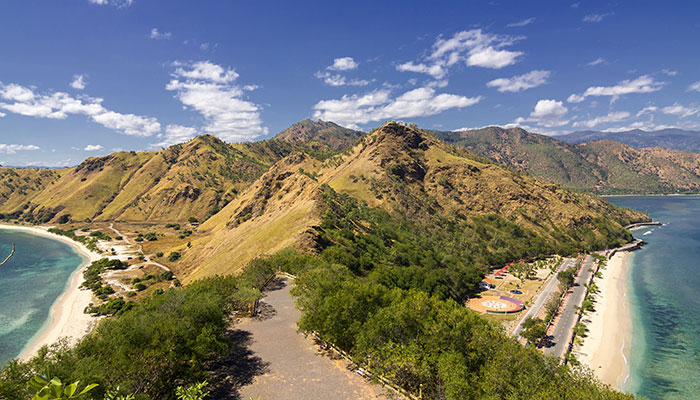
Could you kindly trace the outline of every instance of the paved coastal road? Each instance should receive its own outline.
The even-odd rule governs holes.
[[[300,316],[290,292],[290,281],[286,278],[279,278],[274,288],[266,293],[263,306],[263,315],[269,315],[260,319],[246,319],[236,326],[240,330],[250,332],[251,336],[250,350],[267,366],[264,374],[256,376],[249,385],[241,387],[239,391],[241,400],[249,398],[267,400],[277,399],[294,400],[325,399],[387,399],[400,397],[391,397],[380,386],[372,384],[365,379],[347,369],[343,360],[333,360],[323,354],[310,338],[306,338],[297,332],[296,323]]]
[[[574,266],[575,264],[575,259],[565,259],[546,285],[537,298],[529,307],[526,313],[511,332],[511,336],[517,338],[522,330],[522,324],[529,316],[535,319],[558,286],[559,282],[556,276],[559,272]]]
[[[585,297],[587,290],[585,286],[590,280],[593,273],[593,256],[587,255],[584,259],[582,269],[576,280],[570,296],[567,301],[563,311],[562,311],[554,331],[552,341],[555,345],[545,348],[545,354],[549,354],[559,358],[563,357],[568,348],[570,335],[577,321],[577,308],[581,306]]]

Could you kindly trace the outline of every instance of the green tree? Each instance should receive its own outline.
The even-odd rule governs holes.
[[[532,344],[537,345],[546,335],[546,331],[547,327],[544,321],[538,318],[528,317],[523,323],[523,330],[520,335],[527,340]]]

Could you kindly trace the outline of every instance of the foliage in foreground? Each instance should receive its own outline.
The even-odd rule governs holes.
[[[242,278],[228,277],[213,277],[192,284],[186,287],[169,290],[145,300],[140,304],[116,317],[103,320],[94,331],[73,348],[62,343],[42,348],[37,356],[26,362],[15,360],[9,362],[0,372],[0,398],[10,400],[31,399],[25,384],[37,373],[44,373],[65,382],[91,382],[99,385],[89,395],[101,399],[108,388],[121,387],[120,394],[135,393],[137,398],[172,399],[178,386],[194,384],[207,378],[203,363],[227,351],[229,343],[223,334],[228,323],[227,316],[236,309],[246,309],[249,303],[260,297],[260,292],[253,287],[248,286]]]

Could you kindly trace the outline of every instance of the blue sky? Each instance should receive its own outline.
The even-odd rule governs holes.
[[[368,130],[389,119],[413,122],[425,128],[448,130],[495,125],[519,125],[535,132],[552,135],[579,130],[656,129],[666,127],[700,129],[700,5],[692,0],[665,4],[649,1],[621,2],[575,1],[570,2],[362,1],[345,2],[277,1],[75,0],[7,1],[0,6],[0,165],[75,165],[85,158],[123,150],[151,150],[187,140],[200,133],[212,133],[229,142],[265,139],[304,118],[331,120],[342,125]]]

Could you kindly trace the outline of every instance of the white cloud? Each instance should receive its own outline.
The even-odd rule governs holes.
[[[133,4],[133,0],[88,0],[90,4],[103,5],[110,5],[115,6],[120,8],[124,7],[128,7],[132,5]]]
[[[359,124],[390,119],[420,117],[438,114],[448,109],[468,107],[480,101],[480,97],[468,97],[451,94],[437,94],[434,88],[422,87],[405,92],[395,98],[391,98],[389,89],[378,90],[361,95],[344,96],[340,99],[319,101],[314,107],[314,118],[332,121],[344,126],[357,128]]]
[[[190,64],[184,64],[179,62],[173,63],[177,68],[174,72],[173,76],[194,80],[210,81],[219,84],[227,84],[236,80],[240,75],[232,69],[226,69],[219,65],[206,61],[201,61]]]
[[[166,40],[171,38],[173,33],[169,32],[161,32],[156,28],[152,28],[150,34],[150,38],[156,40],[161,40],[165,39]]]
[[[417,63],[412,61],[400,64],[395,68],[399,71],[405,71],[429,74],[436,79],[441,79],[446,75],[449,68],[459,63],[463,63],[468,66],[475,66],[494,69],[499,69],[515,63],[524,53],[517,51],[505,50],[504,48],[512,45],[522,37],[484,33],[479,29],[457,32],[451,37],[446,39],[439,37],[433,45],[432,52]]]
[[[179,125],[168,125],[165,130],[165,134],[160,137],[162,138],[161,142],[153,144],[151,147],[167,147],[176,144],[186,142],[190,140],[196,136],[198,132],[196,128],[191,127],[187,127]]]
[[[535,21],[535,17],[533,17],[520,21],[508,24],[507,23],[507,27],[522,27],[530,24],[534,22]]]
[[[347,79],[343,76],[339,74],[334,74],[327,71],[318,71],[315,75],[318,79],[322,79],[326,85],[337,87],[340,86],[367,86],[370,82],[369,80]]]
[[[138,136],[151,136],[156,133],[160,132],[161,128],[160,124],[155,118],[139,116],[132,114],[122,114],[112,111],[107,111],[91,116],[92,120],[108,128],[119,131],[127,135]]]
[[[676,76],[678,73],[678,71],[667,69],[662,69],[662,73],[668,76]]]
[[[37,145],[28,145],[8,144],[4,144],[0,143],[0,154],[14,154],[18,151],[32,151],[41,149]]]
[[[584,22],[595,23],[601,22],[603,19],[609,16],[614,15],[614,13],[605,13],[603,14],[592,14],[586,15],[583,19]]]
[[[348,71],[357,69],[359,65],[352,57],[334,58],[334,63],[326,68],[322,71],[318,71],[315,73],[315,77],[324,81],[326,85],[337,87],[342,86],[365,86],[372,82],[371,81],[358,79],[349,79],[340,74],[331,72],[329,71]]]
[[[70,84],[70,86],[74,88],[74,89],[81,90],[85,89],[86,85],[87,85],[85,81],[86,75],[82,74],[77,74],[73,76],[73,80]]]
[[[585,65],[589,66],[594,66],[605,63],[607,61],[603,58],[597,58],[597,59],[590,62]]]
[[[0,118],[4,117],[7,115],[4,113],[0,112]]]
[[[403,72],[414,72],[427,74],[431,76],[436,79],[440,79],[444,77],[447,71],[443,66],[438,64],[428,65],[421,63],[416,64],[411,61],[401,64],[396,67],[397,70]]]
[[[84,151],[98,151],[103,149],[104,147],[101,145],[94,145],[88,144],[84,149]]]
[[[545,127],[552,127],[567,125],[570,121],[563,118],[567,114],[568,110],[561,101],[559,101],[548,99],[542,99],[537,102],[534,109],[530,114],[529,118],[520,117],[516,119],[515,124],[532,123]]]
[[[344,71],[357,69],[359,65],[352,57],[343,57],[334,59],[333,65],[329,66],[328,69],[338,71]]]
[[[540,70],[534,70],[525,74],[511,77],[512,78],[501,78],[490,81],[486,85],[489,87],[496,87],[499,92],[517,92],[539,86],[545,84],[551,73],[550,71]]]
[[[145,117],[132,114],[121,114],[107,109],[101,104],[103,99],[84,96],[76,98],[64,92],[57,92],[49,94],[37,94],[31,89],[15,84],[4,85],[0,82],[0,108],[21,115],[53,119],[64,119],[71,115],[86,115],[94,121],[108,128],[116,130],[126,135],[149,136],[160,131],[160,125],[155,118]]]
[[[695,82],[690,85],[689,86],[687,90],[690,91],[695,91],[700,92],[700,81],[696,81],[698,82]]]
[[[178,68],[174,71],[172,80],[167,84],[166,89],[176,92],[175,97],[179,99],[186,108],[188,107],[202,114],[206,120],[207,124],[202,131],[214,134],[227,141],[242,141],[254,139],[267,133],[268,129],[262,126],[260,115],[260,106],[243,98],[244,90],[233,82],[240,76],[232,69],[225,68],[207,61],[188,64],[179,63],[175,64]]]
[[[648,106],[646,107],[645,107],[636,114],[637,119],[638,118],[643,115],[647,113],[652,114],[658,110],[658,107],[654,106]]]
[[[685,118],[692,115],[697,114],[700,110],[700,109],[696,108],[686,107],[678,103],[674,103],[673,105],[661,108],[661,110],[664,114],[677,116],[681,118]]]
[[[619,122],[629,118],[631,114],[628,112],[620,111],[622,112],[611,112],[604,116],[596,117],[596,118],[584,121],[578,121],[573,124],[574,127],[580,127],[593,128],[598,125],[604,123],[610,123]]]
[[[656,81],[650,75],[643,75],[633,80],[624,80],[613,86],[600,86],[590,87],[581,95],[573,94],[566,100],[571,103],[577,103],[582,101],[589,96],[611,96],[614,103],[621,95],[630,94],[638,94],[655,92],[661,90],[665,83]]]

